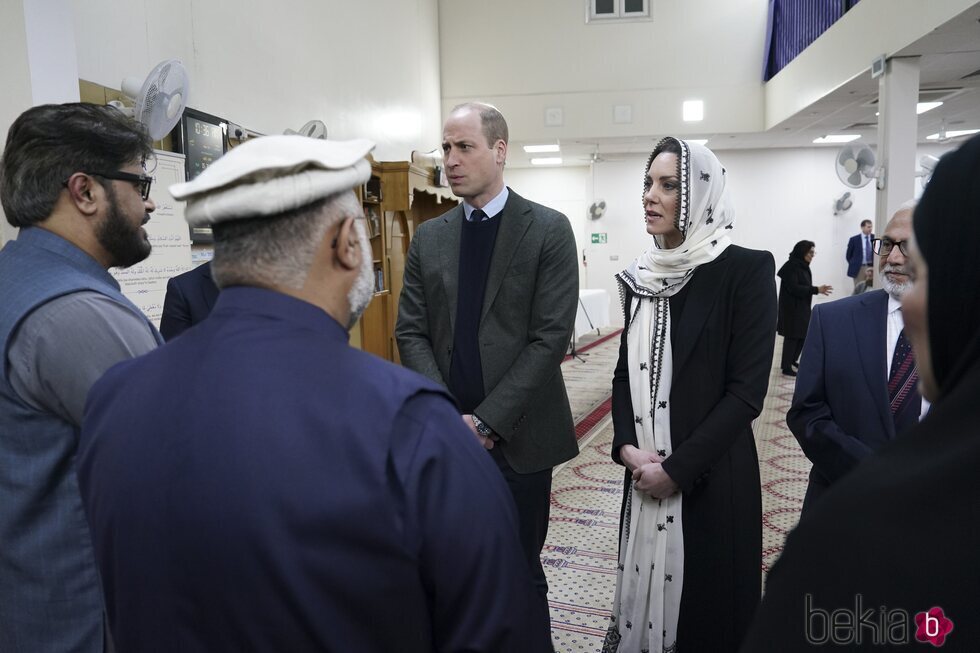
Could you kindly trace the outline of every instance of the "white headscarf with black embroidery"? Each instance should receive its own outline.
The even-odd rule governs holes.
[[[617,277],[624,301],[628,290],[636,297],[627,327],[627,344],[631,394],[638,448],[668,458],[672,452],[669,403],[673,370],[669,297],[683,289],[698,267],[715,259],[732,243],[729,236],[734,224],[734,211],[726,187],[726,172],[712,152],[705,147],[668,137],[660,141],[648,160],[644,173],[669,140],[677,143],[682,154],[678,155],[678,197],[675,225],[684,237],[682,244],[673,249],[664,249],[660,237],[654,237],[654,244]],[[654,498],[630,485],[624,511],[613,613],[602,653],[645,651],[676,651],[676,636],[683,582],[684,551],[680,492],[665,499]]]

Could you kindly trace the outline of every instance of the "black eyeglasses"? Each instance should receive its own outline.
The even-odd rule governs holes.
[[[101,172],[85,172],[84,174],[101,177],[108,179],[132,182],[138,185],[139,191],[144,201],[149,200],[151,186],[154,178],[146,175],[140,174],[129,173],[121,171],[111,173]]]
[[[902,255],[908,256],[907,244],[909,241],[905,240],[897,242],[887,238],[881,239],[877,238],[872,240],[871,244],[873,252],[877,255],[885,257],[891,253],[895,246],[898,246]]]

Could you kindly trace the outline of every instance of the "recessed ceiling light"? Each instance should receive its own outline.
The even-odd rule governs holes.
[[[559,152],[561,147],[557,144],[547,144],[543,145],[524,145],[523,148],[526,153],[542,153]]]
[[[685,139],[688,143],[693,143],[704,146],[708,141],[708,139]]]
[[[917,103],[916,107],[916,111],[917,115],[924,113],[940,106],[944,103],[940,101],[935,101],[933,102],[921,102]]]
[[[535,158],[531,158],[530,163],[533,165],[562,165],[562,157],[537,157]]]
[[[969,129],[965,130],[950,130],[946,131],[945,136],[946,139],[956,138],[957,137],[975,134],[980,132],[980,129]],[[939,132],[925,137],[929,140],[939,140],[941,136]]]
[[[704,104],[702,100],[688,100],[683,102],[683,120],[686,122],[693,122],[703,120]]]
[[[841,135],[828,135],[817,138],[813,140],[813,143],[818,144],[835,144],[851,142],[860,138],[860,135],[855,135],[843,134]]]

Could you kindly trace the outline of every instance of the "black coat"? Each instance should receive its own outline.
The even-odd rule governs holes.
[[[778,317],[777,332],[787,338],[803,339],[806,335],[810,319],[812,298],[818,292],[818,288],[812,285],[812,276],[809,264],[802,260],[790,257],[779,270],[780,283],[778,303]]]
[[[671,390],[671,431],[673,452],[663,467],[683,491],[684,582],[678,629],[679,651],[712,653],[737,650],[761,594],[761,496],[759,466],[750,422],[760,413],[767,390],[775,337],[776,303],[772,254],[730,246],[717,260],[699,267],[683,292],[683,311],[671,325],[674,369]],[[613,381],[614,460],[622,444],[636,444],[624,331],[619,361]],[[627,322],[634,297],[627,296]]]
[[[907,612],[911,625],[908,632],[909,650],[915,648],[915,615],[938,605],[955,625],[942,651],[976,651],[980,636],[977,594],[980,583],[980,473],[980,440],[976,431],[980,416],[976,397],[980,396],[980,366],[933,408],[922,422],[873,456],[828,491],[790,534],[783,553],[768,576],[766,596],[743,651],[775,652],[816,650],[806,643],[806,597],[810,595],[811,639],[823,641],[823,613],[841,609],[854,613],[856,597],[860,593],[863,610],[870,610],[878,623],[880,607]],[[826,641],[826,650],[887,650],[874,644],[866,626],[863,645],[836,646]],[[846,641],[852,631],[842,630],[837,637]]]

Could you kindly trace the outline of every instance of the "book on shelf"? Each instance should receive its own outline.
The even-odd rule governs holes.
[[[369,236],[373,238],[379,235],[381,230],[380,218],[375,207],[371,206],[367,206],[365,209],[365,216]]]

